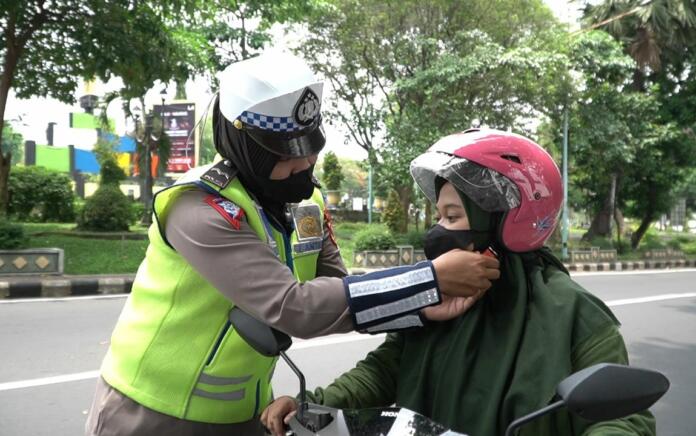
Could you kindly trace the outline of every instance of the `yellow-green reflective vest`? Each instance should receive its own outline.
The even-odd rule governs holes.
[[[264,357],[251,348],[235,331],[227,316],[234,305],[192,268],[190,264],[167,244],[160,230],[165,228],[168,211],[182,192],[189,189],[200,189],[190,182],[206,168],[198,168],[182,179],[190,181],[175,185],[158,193],[154,201],[155,222],[149,229],[150,244],[135,279],[132,290],[113,333],[110,347],[101,369],[102,376],[113,387],[142,405],[165,414],[188,420],[212,423],[237,423],[247,421],[258,415],[273,397],[270,381],[277,358]],[[314,245],[299,242],[295,231],[288,242],[281,233],[268,224],[260,210],[237,179],[222,190],[208,186],[243,209],[248,223],[261,239],[272,244],[281,262],[293,266],[295,277],[301,282],[315,278],[318,253]],[[323,218],[324,204],[321,193],[317,188],[309,202],[318,206]]]

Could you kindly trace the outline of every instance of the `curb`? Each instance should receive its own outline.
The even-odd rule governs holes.
[[[130,293],[135,275],[128,277],[106,277],[94,278],[77,276],[66,278],[46,278],[40,277],[11,281],[0,281],[0,299],[28,298],[41,297],[45,298],[93,295],[105,295]]]
[[[76,296],[125,294],[131,291],[135,275],[124,275],[119,277],[111,276],[92,277],[88,276],[37,277],[26,278],[0,279],[0,300],[7,299],[42,297],[46,298]],[[696,267],[696,259],[690,260],[630,261],[607,263],[587,263],[565,264],[566,268],[572,272],[631,271],[635,270],[672,269]],[[356,268],[350,270],[351,274],[359,275],[376,270]]]
[[[679,260],[664,260],[642,261],[626,261],[607,263],[585,263],[565,264],[566,268],[571,272],[591,272],[614,271],[626,271],[641,270],[660,269],[683,268],[696,267],[696,259],[686,260],[683,259]]]

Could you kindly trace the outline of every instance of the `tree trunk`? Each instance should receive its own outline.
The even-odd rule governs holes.
[[[424,226],[424,230],[427,230],[432,224],[432,204],[430,200],[426,198],[425,201],[425,211]]]
[[[143,215],[140,223],[145,226],[152,224],[152,210],[153,186],[154,182],[152,174],[152,161],[150,141],[150,133],[146,128],[145,163],[145,168],[140,171],[145,171],[144,176],[143,191],[141,194],[141,199],[144,205]]]
[[[633,250],[636,250],[642,238],[645,234],[654,220],[654,213],[652,209],[650,209],[643,218],[639,227],[633,234],[631,238],[631,246]]]
[[[589,241],[598,236],[612,239],[612,220],[614,217],[617,180],[617,176],[614,172],[612,176],[611,182],[608,194],[600,211],[594,218],[588,231],[583,235],[582,240],[585,241]]]
[[[616,225],[617,242],[617,246],[621,247],[620,246],[623,234],[625,229],[624,226],[624,218],[622,212],[620,208],[616,207],[614,210],[614,221]]]
[[[9,207],[9,186],[8,186],[11,163],[11,153],[7,153],[6,155],[0,151],[0,217],[4,218],[7,214]]]
[[[411,201],[411,192],[410,187],[406,186],[405,187],[401,187],[397,190],[401,204],[404,218],[399,229],[400,232],[405,233],[407,232],[409,220],[409,208]]]
[[[15,70],[21,50],[14,47],[8,42],[5,54],[5,61],[0,82],[0,143],[4,126],[4,117],[8,96]],[[8,189],[9,174],[11,166],[11,153],[4,154],[0,146],[0,216],[5,216],[7,212],[9,196]]]

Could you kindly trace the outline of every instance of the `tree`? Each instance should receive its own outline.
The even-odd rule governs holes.
[[[635,177],[627,185],[626,194],[634,197],[626,199],[630,212],[641,221],[638,229],[633,234],[631,244],[635,248],[653,220],[669,210],[675,191],[686,174],[685,170],[694,164],[696,152],[693,128],[696,118],[693,112],[693,72],[696,65],[694,54],[696,47],[696,4],[688,0],[655,0],[648,2],[633,0],[608,0],[597,5],[588,6],[585,11],[585,20],[589,25],[605,29],[621,43],[624,51],[636,61],[632,71],[631,83],[633,90],[643,94],[643,98],[652,101],[645,107],[650,118],[641,120],[643,125],[650,126],[643,139],[634,144],[637,151],[633,166],[626,169]]]
[[[170,154],[171,146],[171,142],[168,136],[164,132],[162,120],[159,116],[151,112],[146,114],[144,123],[140,123],[136,117],[136,129],[135,133],[136,143],[136,151],[139,173],[139,177],[143,180],[140,199],[144,206],[141,224],[148,225],[152,223],[152,203],[153,195],[154,177],[159,174],[164,174]],[[153,159],[156,159],[157,165],[153,165]]]
[[[495,56],[521,45],[521,41],[545,41],[546,29],[555,27],[551,11],[538,1],[523,2],[501,1],[492,9],[489,2],[481,0],[458,1],[442,0],[428,2],[408,1],[370,2],[363,0],[334,0],[309,27],[309,42],[303,46],[308,58],[316,58],[316,68],[328,78],[339,101],[333,102],[329,116],[345,125],[355,141],[369,151],[372,164],[377,164],[379,183],[398,190],[404,213],[412,199],[412,184],[406,170],[411,158],[431,144],[434,138],[468,127],[473,118],[480,118],[481,107],[489,111],[484,113],[487,122],[504,118],[495,116],[511,102],[528,101],[542,86],[531,87],[532,79],[537,82],[551,75],[532,73],[544,70],[529,53],[510,54],[505,60],[512,66],[516,59],[527,58],[526,74],[514,67],[507,68]],[[488,74],[489,66],[498,60],[498,73]],[[487,48],[500,47],[498,52],[477,47],[478,42],[484,42]],[[517,80],[517,97],[506,98],[515,94],[509,84]],[[489,85],[500,79],[509,79],[499,87]],[[477,28],[482,32],[469,32],[461,30]],[[520,82],[526,79],[529,85],[521,88]],[[490,94],[506,96],[490,98]]]
[[[268,41],[268,30],[273,22],[291,20],[304,15],[314,2],[307,0],[297,1],[285,0],[281,1],[259,0],[241,2],[229,0],[208,1],[196,0],[145,0],[136,2],[127,0],[95,0],[78,4],[65,0],[7,0],[0,7],[0,59],[3,65],[0,80],[0,131],[3,131],[3,117],[10,89],[14,90],[18,97],[49,96],[68,103],[74,102],[73,94],[79,78],[99,78],[105,81],[112,77],[120,77],[125,85],[117,94],[123,99],[126,113],[130,115],[130,99],[143,97],[157,80],[164,82],[175,81],[180,84],[197,74],[212,73],[237,60],[252,55]],[[4,152],[0,154],[0,215],[5,213],[7,202],[7,179],[10,169],[11,154]],[[249,22],[258,24],[250,29]]]
[[[571,44],[570,54],[571,68],[579,75],[578,92],[571,96],[570,142],[573,161],[570,170],[573,189],[582,191],[582,208],[589,211],[593,218],[591,226],[583,238],[590,240],[597,236],[611,237],[611,221],[619,213],[621,201],[620,188],[624,182],[625,168],[634,160],[636,148],[646,131],[641,109],[645,109],[650,104],[642,95],[632,90],[630,77],[635,63],[623,51],[620,45],[604,32],[596,31],[580,35]]]
[[[342,168],[336,155],[331,150],[325,154],[322,165],[323,169],[323,177],[322,181],[324,182],[327,189],[335,191],[339,190],[344,177],[342,173]]]
[[[153,78],[167,80],[174,75],[174,70],[160,67],[167,62],[167,51],[173,46],[165,29],[165,20],[174,20],[188,12],[192,12],[193,1],[144,1],[138,2],[97,0],[78,4],[65,0],[33,0],[27,1],[7,0],[0,7],[0,59],[3,65],[0,80],[0,131],[4,130],[4,115],[10,88],[21,98],[36,96],[49,96],[64,102],[74,103],[73,93],[80,77],[92,78],[96,76],[107,79],[113,75],[121,76],[127,84],[137,77],[139,85],[146,86]],[[8,151],[0,153],[0,214],[5,214],[7,206],[7,184],[12,156]]]
[[[382,222],[385,223],[392,233],[396,234],[400,233],[403,234],[407,232],[407,221],[404,216],[404,212],[398,194],[395,190],[391,190],[388,195],[385,207],[381,217]]]

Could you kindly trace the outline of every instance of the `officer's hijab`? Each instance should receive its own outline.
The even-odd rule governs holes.
[[[280,160],[279,156],[268,151],[252,139],[245,131],[235,128],[222,114],[219,108],[219,99],[216,99],[213,110],[213,126],[215,147],[219,154],[230,161],[242,183],[247,190],[259,203],[263,209],[289,232],[291,228],[285,216],[286,203],[297,202],[310,196],[316,183],[312,175],[313,167],[282,180],[270,180],[270,175],[276,163]]]

